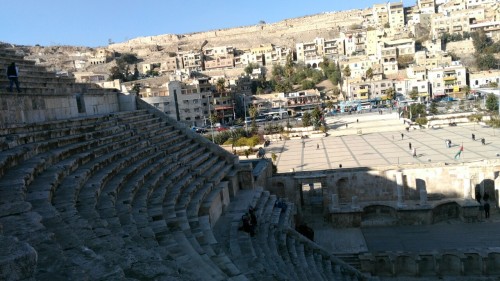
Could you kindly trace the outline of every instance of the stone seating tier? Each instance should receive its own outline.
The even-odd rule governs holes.
[[[85,272],[98,272],[95,277],[105,276],[119,278],[131,273],[147,277],[156,265],[158,273],[166,274],[176,266],[166,262],[132,269],[133,265],[122,258],[127,256],[139,261],[166,259],[174,240],[161,244],[149,226],[154,219],[146,214],[147,203],[164,179],[172,187],[182,183],[183,178],[188,175],[188,169],[175,169],[173,158],[165,157],[172,154],[183,163],[189,163],[194,170],[208,159],[216,159],[171,127],[167,125],[143,111],[113,116],[77,120],[52,122],[53,128],[45,132],[50,125],[24,126],[5,128],[3,132],[9,132],[10,147],[4,147],[2,155],[16,149],[24,149],[30,145],[40,148],[11,163],[2,180],[1,194],[14,192],[3,184],[5,180],[18,182],[18,188],[21,196],[7,196],[11,198],[17,198],[20,215],[16,217],[21,224],[32,215],[41,214],[40,224],[26,224],[33,230],[24,235],[15,229],[12,216],[0,218],[0,222],[5,225],[6,234],[14,234],[30,242],[42,258],[36,276],[57,277],[56,271],[81,268]],[[216,254],[213,248],[210,252],[213,258],[198,258],[193,260],[205,263],[202,267],[216,279],[225,279],[240,273],[225,255]],[[22,183],[15,179],[16,170],[24,170],[28,162],[33,162],[30,175]],[[208,165],[201,169],[209,175],[217,174],[222,165],[214,165],[210,170]],[[45,233],[45,239],[30,240],[28,236],[35,231]],[[105,262],[98,266],[95,259],[85,258],[85,251],[98,258],[104,258]],[[207,228],[203,231],[196,229],[196,237],[203,241]],[[191,250],[182,250],[187,257],[196,252],[191,242]],[[143,241],[149,248],[139,248],[135,241]],[[93,133],[89,127],[96,123],[101,124]],[[159,244],[164,252],[163,257],[157,254]],[[75,263],[76,259],[87,262],[87,266]],[[192,242],[196,240],[195,235],[183,239]],[[134,210],[135,206],[142,206],[143,213]],[[150,176],[156,178],[154,186],[149,180]],[[27,199],[28,205],[22,205],[23,197]],[[116,248],[123,249],[120,254],[116,254]],[[139,218],[140,224],[136,223],[135,218]]]
[[[293,210],[293,205],[287,205],[286,211],[275,206],[277,199],[275,195],[271,195],[268,191],[255,190],[257,191],[240,191],[237,197],[247,198],[246,201],[235,201],[240,207],[231,205],[227,215],[221,218],[216,227],[219,238],[217,240],[225,239],[227,241],[224,246],[228,248],[230,257],[245,275],[253,280],[360,280],[367,279],[353,268],[332,256],[313,242],[304,237],[291,228],[292,224],[281,223],[274,218],[281,209],[283,216],[282,222],[286,222],[285,217],[289,216],[287,210]],[[245,213],[247,206],[255,206],[258,220],[257,234],[253,238],[247,233],[237,230],[241,223],[241,216]]]

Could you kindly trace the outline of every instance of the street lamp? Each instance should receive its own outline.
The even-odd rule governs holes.
[[[211,95],[209,93],[208,98],[208,104],[209,114],[209,118],[211,130],[212,141],[214,144],[214,133],[213,129],[214,130],[212,122],[211,110],[210,105],[211,104],[210,99]]]

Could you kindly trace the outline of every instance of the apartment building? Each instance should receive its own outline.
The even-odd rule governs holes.
[[[391,28],[395,28],[402,27],[405,25],[405,18],[404,7],[403,2],[396,2],[392,3],[388,3],[388,22]]]
[[[396,93],[404,94],[408,98],[410,98],[410,94],[414,91],[418,92],[418,97],[419,101],[424,101],[429,99],[430,95],[430,86],[428,80],[406,79],[400,79],[402,80],[395,81],[394,85]]]
[[[382,27],[389,23],[389,9],[387,4],[374,4],[372,10],[373,8],[373,16],[375,24]]]
[[[234,66],[234,57],[233,55],[229,55],[227,56],[218,56],[215,58],[210,60],[206,60],[205,63],[205,70],[223,69],[228,68],[233,68]]]
[[[489,70],[487,71],[483,71],[471,73],[469,73],[470,88],[473,89],[490,87],[490,83],[497,83],[497,85],[500,85],[500,70]]]
[[[341,32],[340,37],[344,42],[344,51],[345,55],[349,56],[353,56],[362,55],[366,54],[366,30],[351,30],[349,31]]]
[[[326,39],[322,38],[316,38],[311,42],[307,42],[297,43],[296,46],[297,61],[301,62],[314,68],[318,67],[320,62],[322,62],[324,57],[331,59],[337,59],[345,54],[344,41],[346,40],[343,38]]]
[[[237,67],[243,67],[249,65],[250,63],[255,64],[261,66],[265,66],[265,54],[261,54],[259,53],[255,54],[250,52],[251,51],[247,51],[242,54],[239,55],[234,58],[234,65]]]
[[[226,57],[232,55],[234,55],[234,48],[231,46],[219,46],[215,47],[204,48],[203,52],[208,61],[209,60],[218,57]]]
[[[467,0],[467,8],[475,8],[478,6],[482,6],[491,5],[499,2],[496,0]]]
[[[407,78],[419,81],[427,80],[427,68],[423,66],[412,65],[406,69]]]
[[[91,65],[95,65],[104,64],[111,61],[114,57],[114,52],[104,48],[98,48],[92,55],[88,60],[89,64]]]
[[[448,2],[438,6],[438,13],[446,14],[450,14],[454,12],[463,10],[467,9],[467,0],[450,0]]]
[[[179,55],[181,59],[182,63],[182,68],[189,72],[196,71],[194,72],[201,71],[202,71],[202,56],[201,52],[186,52],[184,53],[180,53]]]
[[[288,56],[293,54],[292,53],[292,49],[285,47],[273,46],[273,48],[271,52],[266,52],[265,55],[265,65],[285,65]]]
[[[73,74],[77,83],[98,83],[102,82],[107,81],[108,77],[109,77],[109,73],[105,73],[87,72],[74,72]]]
[[[420,13],[427,14],[432,14],[436,13],[437,9],[436,2],[435,0],[417,0],[417,5],[420,11]]]
[[[176,120],[190,126],[201,126],[205,124],[205,120],[208,119],[209,113],[207,102],[207,94],[211,94],[211,90],[207,91],[208,87],[202,87],[197,83],[185,83],[178,81],[170,81],[160,87],[146,87],[141,90],[142,99]]]
[[[398,54],[398,49],[395,47],[390,47],[380,46],[378,54],[378,56],[383,67],[383,73],[387,75],[396,74],[397,74],[399,69],[397,60]]]
[[[349,84],[349,92],[351,96],[351,100],[366,101],[370,100],[371,98],[371,94],[372,90],[371,88],[373,84],[369,82],[363,81],[362,82],[358,82],[352,83]]]
[[[458,98],[460,95],[460,93],[467,84],[467,69],[458,62],[453,62],[452,66],[440,67],[428,70],[428,79],[431,85],[432,92],[433,96],[438,96],[442,95],[455,94]]]
[[[174,72],[181,68],[180,67],[179,62],[180,64],[179,58],[175,56],[174,56],[166,58],[164,61],[161,62],[160,71],[165,73],[166,72]]]
[[[351,75],[349,79],[359,79],[365,76],[368,69],[371,68],[373,69],[374,64],[378,64],[378,61],[376,59],[368,57],[369,56],[359,56],[355,57],[350,57],[348,60],[340,62],[340,67],[343,69],[348,65],[350,69],[351,73]]]
[[[483,8],[477,8],[475,9],[469,9],[457,11],[453,12],[449,14],[435,14],[431,21],[431,27],[433,36],[439,37],[443,33],[461,33],[465,31],[470,33],[470,25],[476,23],[485,19],[485,12]]]
[[[384,29],[382,28],[376,28],[378,29],[368,30],[366,33],[366,55],[370,56],[371,55],[376,55],[380,45],[385,39],[386,41],[386,34]]]
[[[416,52],[414,57],[415,59],[415,65],[424,67],[428,69],[435,68],[441,66],[446,66],[451,65],[452,61],[452,57],[446,52],[436,52],[418,51],[420,52]]]

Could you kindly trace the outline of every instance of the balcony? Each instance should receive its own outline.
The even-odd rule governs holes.
[[[368,91],[368,88],[363,88],[365,89],[360,89],[359,92],[360,94],[364,94],[368,93],[369,89]]]
[[[456,76],[452,75],[451,76],[447,76],[443,77],[443,80],[446,81],[454,81],[458,78]]]

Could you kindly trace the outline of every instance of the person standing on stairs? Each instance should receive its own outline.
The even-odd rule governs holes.
[[[13,62],[8,66],[7,71],[7,76],[9,80],[9,91],[12,92],[13,90],[13,85],[14,83],[19,94],[21,92],[19,84],[18,76],[19,70],[17,66],[16,66],[14,62]]]

